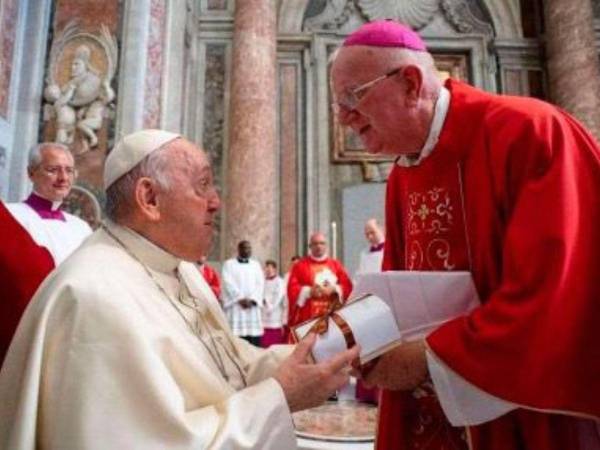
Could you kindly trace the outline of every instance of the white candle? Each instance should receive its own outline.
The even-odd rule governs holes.
[[[336,258],[337,252],[337,226],[335,221],[331,223],[331,254],[333,258]]]

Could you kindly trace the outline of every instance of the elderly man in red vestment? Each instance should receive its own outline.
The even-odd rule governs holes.
[[[35,243],[26,229],[22,227],[6,208],[4,204],[0,201],[0,234],[3,238],[0,248],[0,283],[2,287],[2,294],[0,302],[0,366],[1,366],[22,314],[39,285],[54,267],[54,261],[49,251]]]
[[[324,314],[337,296],[343,302],[347,299],[352,290],[352,283],[343,265],[337,260],[329,257],[327,251],[327,242],[324,234],[320,232],[314,232],[309,239],[309,255],[301,259],[293,265],[290,275],[287,289],[289,304],[289,326],[293,326],[317,316]]]
[[[406,343],[382,356],[366,377],[366,381],[384,388],[380,408],[377,446],[379,450],[427,449],[524,450],[576,450],[599,448],[598,423],[600,412],[600,268],[597,251],[600,247],[600,151],[593,137],[572,117],[553,106],[536,99],[494,95],[455,80],[439,81],[432,58],[420,37],[410,29],[392,21],[377,21],[364,25],[345,40],[332,65],[332,84],[339,121],[359,134],[369,152],[397,156],[387,184],[384,270],[470,270],[482,304],[472,312],[441,325],[423,341]]]

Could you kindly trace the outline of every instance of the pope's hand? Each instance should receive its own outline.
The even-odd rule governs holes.
[[[409,390],[415,388],[426,379],[428,373],[424,341],[416,341],[400,345],[381,356],[373,367],[364,376],[365,386],[370,387],[377,386],[381,388],[392,390]]]
[[[298,343],[293,353],[286,359],[282,363],[273,377],[279,382],[284,392],[289,407],[292,412],[316,406],[324,402],[338,389],[347,383],[349,379],[350,364],[359,354],[359,348],[355,346],[338,354],[327,360],[316,364],[309,360],[310,352],[316,340],[316,334],[312,333]]]

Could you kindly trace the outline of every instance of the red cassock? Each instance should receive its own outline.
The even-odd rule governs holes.
[[[308,298],[305,303],[301,308],[296,304],[304,287],[312,287],[315,283],[322,284],[326,281],[338,285],[341,289],[342,301],[346,301],[352,290],[352,283],[348,275],[341,262],[331,258],[320,261],[316,260],[308,255],[295,263],[291,271],[288,284],[289,314],[288,325],[293,326],[317,316],[324,314],[328,308],[332,298]]]
[[[22,314],[34,293],[47,275],[54,267],[54,261],[48,250],[36,244],[25,229],[16,221],[4,205],[0,201],[0,234],[2,241],[0,248],[0,284],[3,288],[0,303],[0,366],[7,351]]]
[[[377,448],[383,450],[467,448],[467,438],[473,450],[578,450],[577,418],[600,418],[600,239],[600,150],[592,137],[572,118],[555,107],[533,99],[490,95],[456,81],[448,81],[446,86],[451,92],[450,108],[436,148],[419,166],[407,168],[395,166],[388,181],[386,200],[386,242],[383,270],[470,270],[483,305],[468,315],[444,324],[426,338],[429,347],[452,370],[487,393],[522,406],[500,418],[466,430],[448,425],[429,383],[413,392],[383,391]]]

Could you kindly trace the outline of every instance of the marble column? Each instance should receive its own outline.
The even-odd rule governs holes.
[[[246,0],[236,2],[234,24],[230,103],[229,138],[229,147],[226,159],[226,183],[224,187],[225,257],[235,256],[237,244],[240,240],[248,240],[252,243],[255,256],[262,260],[278,254],[276,222],[276,193],[278,189],[277,171],[276,136],[276,0]]]
[[[545,30],[547,62],[551,100],[558,105],[571,113],[581,121],[596,137],[600,139],[600,67],[596,50],[593,23],[593,14],[591,0],[544,0],[544,6]]]

